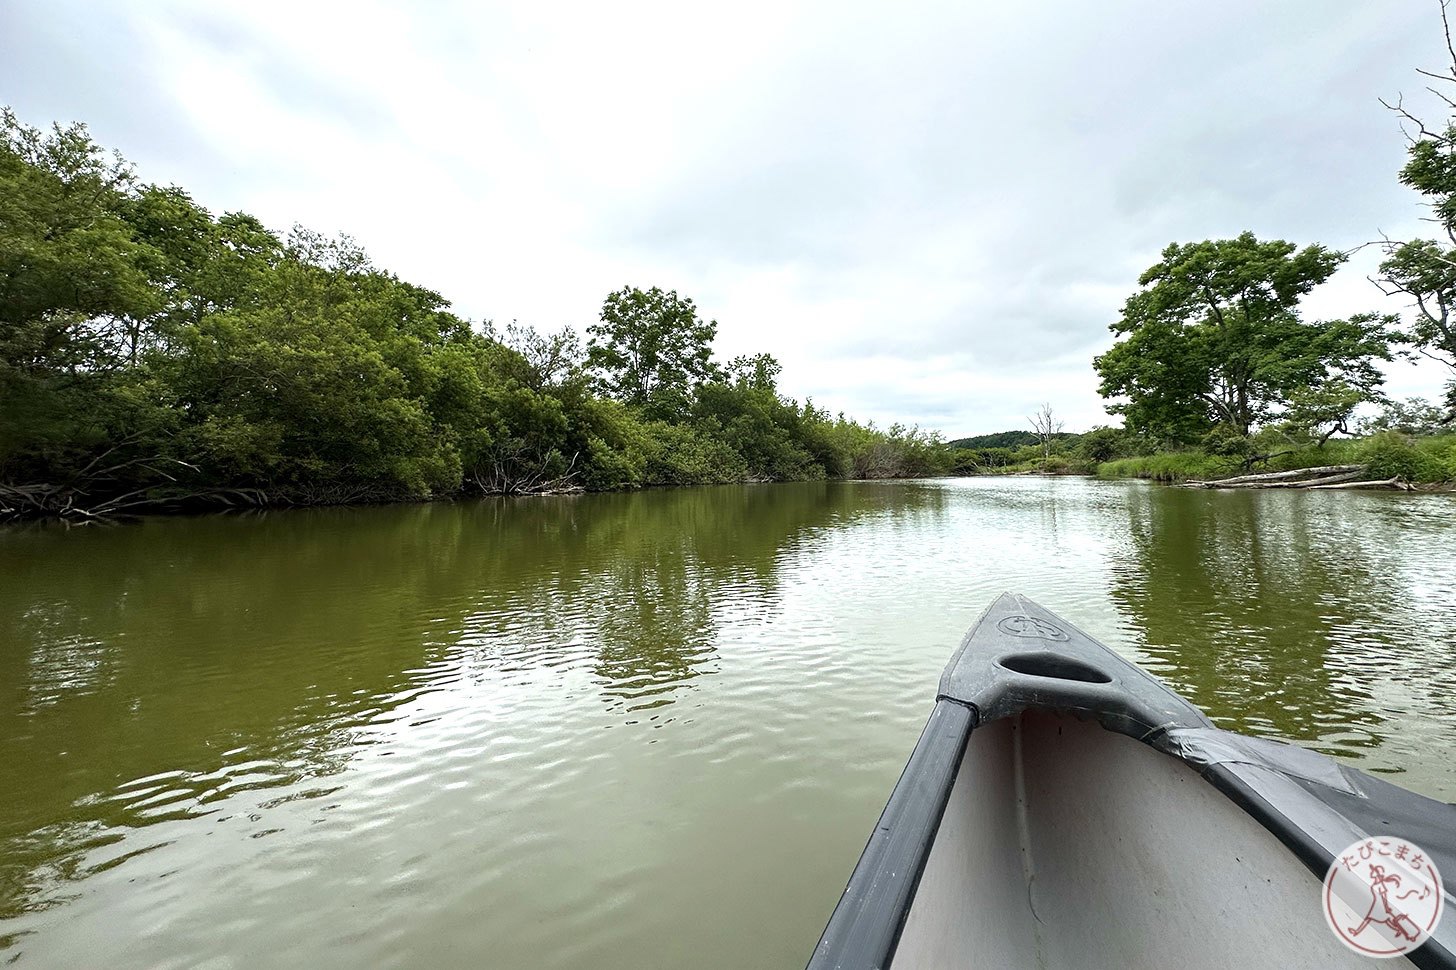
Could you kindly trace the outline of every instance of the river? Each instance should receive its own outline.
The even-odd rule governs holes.
[[[1441,800],[1456,800],[1456,501],[1445,495],[1195,491],[1081,479],[987,478],[897,483],[813,483],[149,520],[107,528],[26,527],[0,530],[0,962],[25,967],[465,967],[514,968],[802,967],[930,710],[936,678],[966,628],[999,591],[1022,591],[1169,681],[1226,727],[1306,744]]]

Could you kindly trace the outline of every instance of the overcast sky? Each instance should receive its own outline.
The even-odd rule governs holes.
[[[1348,249],[1379,235],[1427,235],[1415,196],[1396,182],[1405,147],[1395,120],[1375,99],[1421,92],[1415,68],[1444,66],[1437,0],[1289,0],[887,3],[378,3],[0,0],[0,97],[30,123],[86,121],[99,141],[135,161],[144,180],[182,185],[212,211],[247,210],[279,230],[296,223],[357,237],[383,267],[443,293],[469,318],[585,328],[608,292],[627,284],[679,290],[719,323],[719,356],[768,350],[784,363],[783,390],[859,417],[922,424],[955,436],[1026,426],[1025,415],[1045,399],[1078,431],[1105,420],[1090,359],[1111,344],[1107,324],[1166,243],[1254,233]],[[1366,282],[1376,256],[1368,250],[1309,301],[1312,316],[1401,309]],[[1391,392],[1435,396],[1443,375],[1438,367],[1393,367]]]

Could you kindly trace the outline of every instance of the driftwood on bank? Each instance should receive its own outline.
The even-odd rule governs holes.
[[[1366,473],[1366,469],[1362,468],[1331,475],[1291,482],[1277,482],[1269,483],[1264,487],[1275,488],[1308,488],[1325,487],[1357,479]]]
[[[518,442],[514,447],[500,451],[487,463],[483,462],[470,472],[470,477],[482,494],[503,495],[554,495],[579,493],[585,490],[576,480],[580,472],[576,468],[579,452],[574,454],[562,474],[549,477],[553,459],[562,457],[554,451],[545,456],[528,455],[524,444]]]
[[[1358,480],[1369,471],[1366,465],[1330,465],[1279,472],[1240,475],[1222,480],[1185,482],[1183,487],[1229,489],[1271,489],[1275,488],[1322,489],[1367,489],[1384,488],[1410,491],[1412,486],[1398,478],[1382,480]]]
[[[1331,465],[1277,472],[1241,475],[1225,479],[1208,481],[1192,481],[1185,483],[1185,487],[1220,488],[1257,486],[1267,482],[1320,477],[1351,472],[1363,472],[1365,465]]]
[[[1389,479],[1379,480],[1355,481],[1337,484],[1311,485],[1311,489],[1374,489],[1378,488],[1410,491],[1414,490],[1414,486],[1403,481],[1398,476]]]

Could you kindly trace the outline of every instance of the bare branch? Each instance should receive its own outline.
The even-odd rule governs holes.
[[[1451,83],[1456,83],[1456,79],[1447,74],[1440,74],[1416,67],[1417,73],[1430,78],[1441,81]]]
[[[1416,127],[1416,131],[1420,137],[1413,137],[1403,124],[1401,129],[1407,140],[1413,144],[1425,138],[1439,140],[1442,136],[1426,128],[1423,121],[1403,107],[1403,95],[1393,104],[1382,98],[1378,99],[1382,105]]]
[[[1426,90],[1446,104],[1450,108],[1456,109],[1456,101],[1445,95],[1433,87],[1427,86]]]
[[[1453,43],[1451,27],[1448,15],[1448,6],[1452,0],[1441,0],[1440,6],[1443,31],[1447,49],[1451,62],[1453,75],[1456,75],[1456,47]]]
[[[1033,415],[1028,417],[1028,421],[1032,424],[1034,431],[1041,440],[1044,458],[1050,459],[1051,444],[1053,437],[1062,431],[1064,422],[1056,418],[1052,406],[1048,403],[1043,403]]]

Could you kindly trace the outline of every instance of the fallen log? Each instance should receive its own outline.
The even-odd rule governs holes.
[[[1289,471],[1243,475],[1220,480],[1192,482],[1186,483],[1188,487],[1221,488],[1242,486],[1248,483],[1268,482],[1331,475],[1354,471],[1364,471],[1365,465],[1332,465],[1298,469]]]
[[[1266,487],[1275,488],[1288,488],[1303,489],[1320,487],[1358,479],[1367,472],[1363,467],[1356,470],[1318,478],[1293,482],[1284,482],[1272,483]]]
[[[1261,481],[1239,482],[1227,485],[1218,484],[1205,487],[1217,487],[1231,490],[1238,489],[1302,489],[1352,480],[1366,473],[1363,469],[1323,477],[1293,481]]]
[[[1364,489],[1387,488],[1399,490],[1413,490],[1414,486],[1404,482],[1398,477],[1382,480],[1354,481],[1334,484],[1316,485],[1309,486],[1311,490],[1338,489]]]
[[[1206,487],[1229,490],[1250,489],[1267,489],[1303,487],[1311,481],[1318,481],[1322,479],[1313,479],[1298,481],[1254,481],[1238,482],[1226,485],[1219,483],[1215,483]],[[1358,476],[1362,472],[1356,472],[1352,475]]]

